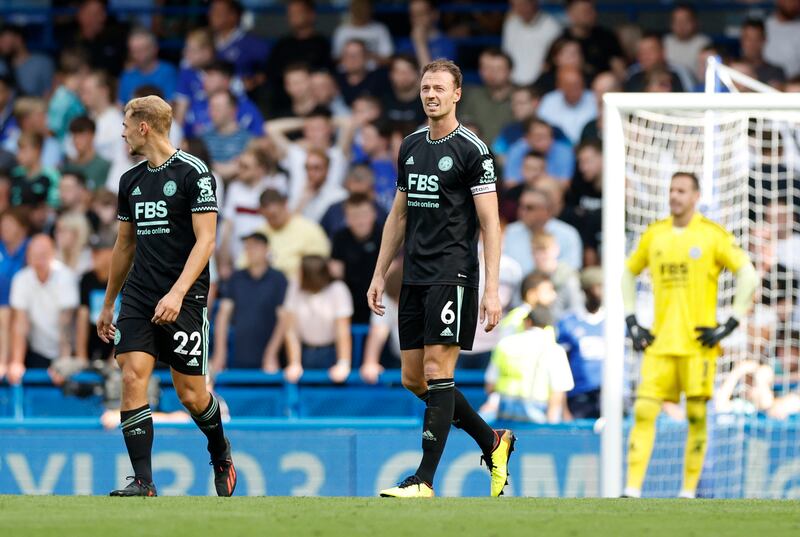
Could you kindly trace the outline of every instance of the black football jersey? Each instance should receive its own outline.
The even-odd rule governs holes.
[[[405,236],[404,284],[451,284],[478,288],[479,266],[477,243],[480,229],[473,196],[496,191],[496,177],[493,157],[488,147],[473,133],[461,124],[454,131],[441,139],[431,140],[428,127],[419,130],[405,138],[399,151],[397,189],[407,195],[407,218]]]
[[[121,176],[118,197],[118,220],[133,223],[136,236],[136,249],[133,266],[123,287],[123,295],[128,294],[146,303],[156,303],[170,290],[181,274],[196,240],[192,224],[192,214],[200,212],[218,212],[215,180],[207,165],[201,159],[178,149],[165,163],[156,168],[151,168],[146,160],[127,171]],[[206,304],[209,285],[209,270],[207,265],[185,297],[184,302]]]

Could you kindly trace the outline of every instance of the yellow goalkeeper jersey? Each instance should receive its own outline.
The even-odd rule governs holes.
[[[661,355],[688,355],[700,352],[702,348],[697,339],[695,328],[701,326],[715,326],[719,274],[724,267],[735,273],[749,259],[744,251],[735,244],[734,237],[721,226],[696,212],[686,228],[674,228],[672,217],[652,223],[643,234],[637,248],[627,260],[627,268],[635,275],[648,267],[651,275],[654,297],[654,321],[652,329],[655,339],[648,352]]]

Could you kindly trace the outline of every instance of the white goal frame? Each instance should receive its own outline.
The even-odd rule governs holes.
[[[623,419],[625,331],[623,304],[621,294],[621,281],[626,253],[625,248],[625,184],[626,170],[624,138],[622,117],[626,113],[636,111],[660,111],[681,110],[705,112],[710,117],[709,125],[713,124],[713,113],[718,111],[755,110],[770,112],[791,111],[800,113],[800,94],[774,93],[608,93],[603,96],[603,242],[604,298],[607,315],[605,326],[606,354],[603,377],[602,399],[601,476],[601,494],[605,497],[620,497],[623,484]],[[703,186],[713,180],[713,158],[714,144],[705,144]]]

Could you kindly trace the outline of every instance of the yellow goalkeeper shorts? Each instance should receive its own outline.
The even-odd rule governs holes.
[[[716,349],[708,349],[695,354],[681,356],[656,354],[645,351],[641,368],[641,380],[637,392],[638,397],[642,397],[666,401],[676,402],[680,401],[680,395],[683,391],[687,398],[696,398],[711,399],[713,392],[716,364],[718,353]]]

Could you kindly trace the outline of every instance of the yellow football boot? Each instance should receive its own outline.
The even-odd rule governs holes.
[[[489,462],[483,457],[489,467],[491,475],[491,497],[497,497],[503,494],[503,489],[508,483],[508,462],[514,449],[516,438],[511,430],[505,429],[500,429],[495,431],[498,438],[498,442],[491,454],[491,458]]]
[[[432,487],[414,475],[408,477],[396,486],[380,491],[379,495],[382,497],[407,498],[431,498],[435,496]]]

